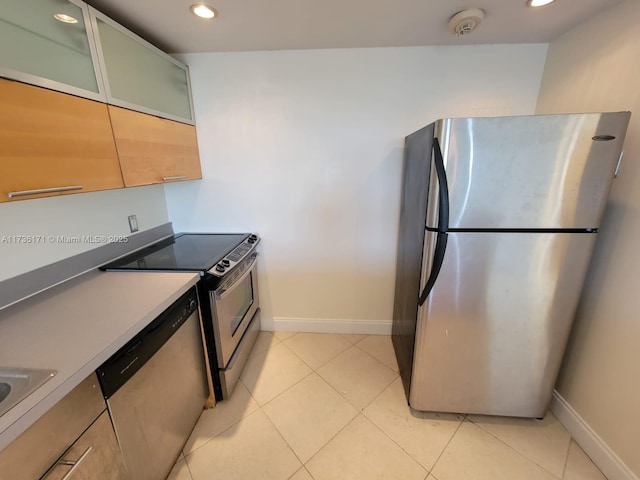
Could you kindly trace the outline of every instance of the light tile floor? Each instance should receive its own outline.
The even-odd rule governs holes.
[[[417,412],[407,406],[390,338],[386,336],[261,332],[232,398],[203,413],[169,478],[173,480],[330,480],[395,480],[607,480],[551,413],[542,420]]]

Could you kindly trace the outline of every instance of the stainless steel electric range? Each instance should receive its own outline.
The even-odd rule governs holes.
[[[260,240],[256,234],[224,234],[182,233],[149,246],[101,267],[105,271],[186,271],[199,273],[202,277],[197,286],[201,309],[201,317],[215,398],[219,400],[228,398],[233,390],[260,330],[260,317],[256,265],[257,256],[256,247]]]

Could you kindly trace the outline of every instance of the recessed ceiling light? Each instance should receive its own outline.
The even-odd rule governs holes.
[[[74,17],[65,14],[59,13],[53,15],[54,18],[59,21],[64,23],[73,24],[78,23],[78,20]]]
[[[527,5],[531,7],[539,7],[547,5],[551,3],[556,0],[527,0]]]
[[[190,8],[193,13],[198,16],[202,18],[209,19],[214,18],[217,14],[216,10],[206,5],[202,4],[193,4]]]

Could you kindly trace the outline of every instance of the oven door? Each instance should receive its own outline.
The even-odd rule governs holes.
[[[222,283],[216,290],[209,293],[211,302],[212,316],[217,356],[219,368],[223,369],[227,367],[230,360],[251,320],[259,307],[258,297],[256,263],[257,253],[253,253],[239,265],[226,275]]]

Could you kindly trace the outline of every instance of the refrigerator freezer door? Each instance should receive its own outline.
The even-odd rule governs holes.
[[[587,233],[451,233],[442,269],[431,295],[418,311],[415,349],[409,396],[409,404],[417,410],[529,417],[542,417],[546,413],[563,354],[596,235]],[[433,242],[428,235],[425,249],[429,250]],[[428,268],[423,271],[423,283],[428,273]]]
[[[622,147],[630,112],[457,119],[437,121],[435,134],[442,146],[449,185],[450,215],[449,227],[453,229],[533,229],[598,228]],[[437,218],[431,201],[426,225],[436,228]],[[432,190],[430,198],[437,199],[437,192]]]

